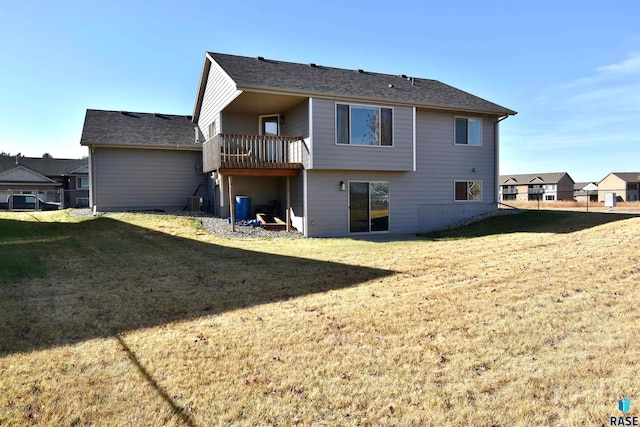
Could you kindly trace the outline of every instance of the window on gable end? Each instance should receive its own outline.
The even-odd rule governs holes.
[[[481,181],[455,181],[454,188],[454,197],[455,201],[482,201],[482,185]]]
[[[476,118],[455,117],[454,134],[454,143],[457,145],[467,145],[482,146],[482,119]]]

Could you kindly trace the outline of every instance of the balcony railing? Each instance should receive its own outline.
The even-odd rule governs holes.
[[[519,191],[515,188],[509,188],[503,187],[502,190],[502,194],[506,195],[509,194],[517,194],[518,192]]]
[[[544,188],[528,188],[528,194],[532,194],[536,195],[543,194],[544,192]]]
[[[219,134],[204,143],[203,148],[204,172],[210,172],[221,168],[234,169],[302,169],[304,144],[302,137],[286,136],[256,135],[224,134]]]

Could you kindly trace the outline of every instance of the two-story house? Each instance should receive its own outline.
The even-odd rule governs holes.
[[[4,201],[9,194],[34,194],[46,201],[59,203],[63,207],[85,207],[89,205],[89,190],[88,159],[65,159],[46,157],[42,158],[28,157],[0,156],[0,201]]]
[[[192,117],[88,110],[81,143],[89,147],[94,205],[100,210],[177,208],[199,189],[209,210],[222,217],[239,217],[234,211],[239,199],[243,200],[242,210],[252,216],[266,209],[289,221],[306,236],[343,236],[367,233],[411,233],[435,229],[498,208],[498,179],[499,123],[514,111],[434,80],[329,67],[318,64],[303,64],[207,52]]]
[[[615,193],[618,201],[631,202],[640,200],[640,172],[611,172],[598,183],[598,201],[604,202],[606,193]]]
[[[500,175],[499,180],[499,192],[501,201],[541,201],[552,202],[562,200],[573,200],[574,192],[574,182],[567,172],[561,172],[557,173],[522,174],[508,175]]]
[[[317,64],[301,64],[207,52],[205,59],[193,119],[204,133],[203,158],[204,172],[210,173],[220,215],[227,216],[234,207],[234,195],[251,197],[252,205],[268,205],[276,199],[282,216],[289,215],[294,226],[306,236],[342,236],[359,233],[407,233],[434,229],[465,218],[497,209],[499,122],[516,112],[434,80],[329,67]]]

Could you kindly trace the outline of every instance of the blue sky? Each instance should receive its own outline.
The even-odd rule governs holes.
[[[501,124],[501,174],[568,171],[575,181],[601,180],[609,171],[640,171],[640,0],[578,1],[461,1],[453,2],[417,1],[394,2],[370,1],[176,1],[64,0],[58,1],[0,0],[0,151],[36,156],[47,152],[56,157],[79,157],[87,153],[79,143],[86,108],[179,114],[192,114],[205,50],[348,68],[437,79],[519,112]]]

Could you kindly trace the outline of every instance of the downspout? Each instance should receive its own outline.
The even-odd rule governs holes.
[[[96,201],[95,167],[94,152],[94,147],[95,146],[91,145],[88,147],[89,151],[89,169],[90,191],[89,195],[90,197],[90,206],[93,210],[93,214],[95,215],[97,210]]]
[[[499,123],[509,117],[508,114],[501,117],[496,121],[494,123],[494,170],[495,168],[494,175],[495,173],[494,196],[496,206],[501,202],[499,199],[499,191],[500,187],[499,178]]]

